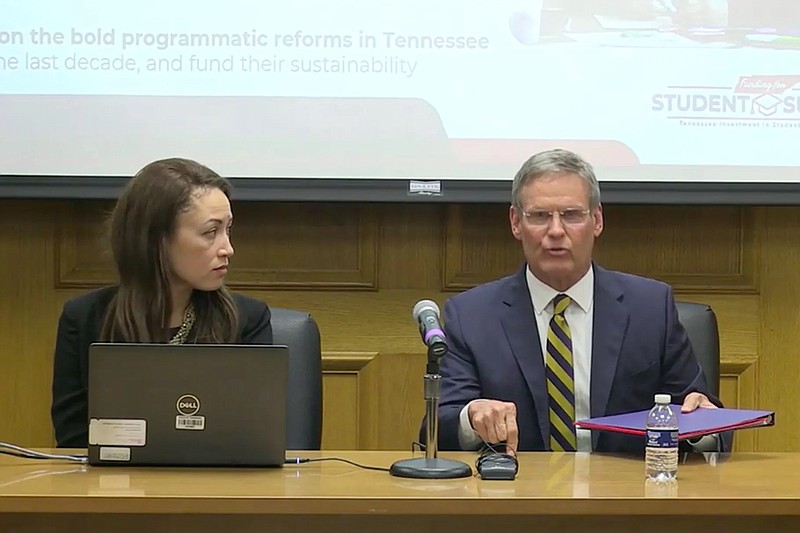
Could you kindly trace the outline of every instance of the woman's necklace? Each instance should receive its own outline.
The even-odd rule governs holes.
[[[169,344],[184,344],[195,322],[196,316],[193,304],[190,302],[184,313],[182,324],[174,336],[169,342]]]

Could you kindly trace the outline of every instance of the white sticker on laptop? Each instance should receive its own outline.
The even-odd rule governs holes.
[[[131,456],[131,452],[130,448],[124,447],[107,447],[101,446],[99,450],[99,459],[105,461],[120,461],[125,462],[130,461]]]
[[[92,418],[89,424],[89,445],[112,446],[145,446],[146,442],[146,421],[137,419],[98,419]]]
[[[205,417],[198,414],[201,407],[200,399],[194,394],[184,394],[176,400],[176,408],[178,412],[175,422],[175,430],[205,430]]]
[[[205,430],[205,416],[193,416],[179,415],[176,416],[175,429],[182,430]]]

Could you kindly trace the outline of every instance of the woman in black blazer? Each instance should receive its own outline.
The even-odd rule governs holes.
[[[119,283],[67,301],[59,320],[54,362],[52,417],[57,443],[59,447],[86,447],[88,438],[88,348],[92,342],[169,343],[222,343],[273,344],[269,307],[264,302],[228,291],[223,283],[233,251],[230,236],[233,219],[229,198],[231,187],[228,181],[206,167],[190,160],[174,158],[156,161],[144,167],[127,185],[113,210],[110,222],[110,241]]]

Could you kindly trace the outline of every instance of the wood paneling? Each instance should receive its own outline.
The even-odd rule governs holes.
[[[604,209],[605,230],[596,243],[595,259],[606,268],[625,271],[666,281],[674,286],[677,291],[707,293],[755,293],[757,281],[757,248],[755,244],[755,217],[751,208],[735,207],[709,207],[703,208],[675,206],[663,208],[648,206],[609,206]],[[520,245],[511,235],[507,205],[455,205],[449,207],[446,227],[444,289],[460,290],[501,277],[518,268],[522,261]]]
[[[375,396],[376,385],[375,373],[369,365],[376,359],[377,353],[326,352],[323,356],[323,424],[322,447],[328,449],[375,449],[376,445],[374,434],[377,423],[375,419],[375,409],[368,403],[368,399]]]
[[[376,289],[378,276],[377,265],[378,228],[376,214],[367,206],[355,206],[340,204],[308,206],[301,204],[281,204],[261,205],[253,203],[245,203],[236,205],[234,235],[236,248],[235,265],[230,281],[232,288],[359,289]]]
[[[380,244],[379,257],[381,290],[400,289],[418,289],[429,290],[440,286],[442,275],[443,253],[441,242],[445,214],[440,205],[395,205],[381,210],[380,219]]]
[[[604,210],[606,229],[597,244],[596,259],[607,268],[621,270],[662,280],[672,284],[678,292],[717,293],[755,293],[757,280],[757,250],[755,246],[755,218],[752,208],[728,206],[699,207],[693,206],[675,206],[664,208],[649,206],[610,206]]]
[[[726,406],[754,409],[758,408],[756,391],[757,383],[757,359],[753,357],[739,357],[737,358],[730,358],[721,364],[720,372],[721,376],[720,385],[720,393],[721,399]],[[734,436],[734,451],[755,451],[757,447],[756,443],[758,435],[766,429],[757,430],[739,431]],[[765,431],[773,431],[773,427]]]
[[[524,259],[519,242],[514,238],[510,229],[508,205],[452,205],[447,207],[447,218],[445,230],[443,289],[451,291],[463,290],[485,282],[505,276],[519,268]]]
[[[114,276],[111,267],[111,252],[106,238],[107,224],[113,204],[106,202],[84,202],[76,201],[59,205],[53,213],[53,218],[58,217],[55,234],[54,251],[57,258],[55,265],[55,274],[56,288],[91,288],[112,283]]]
[[[236,205],[233,239],[236,252],[232,262],[236,267],[229,278],[229,285],[235,289],[261,288],[302,289],[375,289],[377,285],[377,262],[378,226],[375,211],[366,207],[361,208],[345,205],[323,205],[309,208],[299,204],[276,204],[267,206],[250,203]],[[109,254],[104,241],[104,229],[111,205],[86,202],[74,202],[63,207],[56,244],[58,257],[56,278],[59,288],[89,288],[111,283],[114,278]]]
[[[765,408],[776,410],[776,429],[758,432],[758,448],[764,450],[787,451],[800,449],[800,387],[800,283],[800,207],[764,208],[764,222],[760,229],[760,246],[762,257],[762,271],[760,281],[760,308],[761,312],[757,391],[759,404]]]
[[[52,433],[49,416],[53,345],[58,316],[62,302],[53,289],[53,266],[55,262],[52,245],[54,218],[46,215],[59,205],[49,202],[38,203],[2,201],[0,205],[0,303],[0,411],[0,440],[25,444],[52,444]]]
[[[310,311],[320,326],[324,354],[325,415],[323,441],[327,448],[351,447],[407,450],[417,437],[424,406],[422,390],[425,356],[410,310],[419,299],[430,298],[442,305],[453,292],[514,272],[523,261],[519,243],[510,235],[506,205],[466,205],[270,204],[235,202],[235,258],[230,285],[273,305]],[[729,405],[775,409],[778,413],[776,427],[746,431],[737,436],[737,450],[800,451],[800,411],[794,409],[800,398],[795,385],[800,379],[800,277],[796,272],[800,259],[800,207],[757,207],[605,206],[606,229],[598,244],[596,259],[607,267],[658,277],[674,283],[677,298],[711,304],[719,319],[722,357],[722,399]],[[0,375],[0,432],[5,440],[44,447],[52,443],[49,414],[52,355],[57,318],[64,300],[112,279],[101,239],[108,202],[1,200],[0,205],[0,251],[4,260],[0,264],[0,356],[5,370]]]

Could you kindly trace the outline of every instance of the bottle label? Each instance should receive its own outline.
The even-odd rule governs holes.
[[[678,446],[678,431],[671,429],[648,429],[646,433],[646,446],[660,448],[673,448]]]

